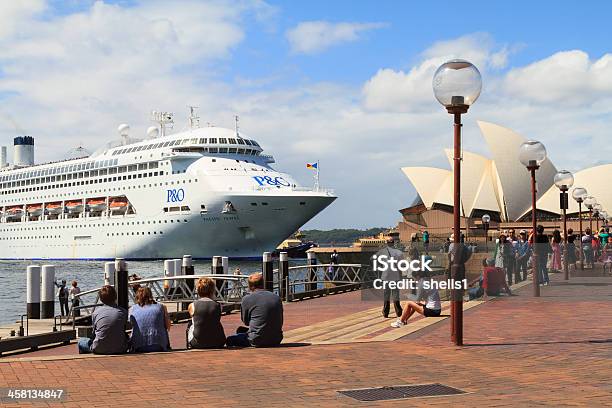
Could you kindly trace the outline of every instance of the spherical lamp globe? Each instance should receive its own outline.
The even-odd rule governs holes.
[[[433,78],[433,88],[434,94],[439,103],[448,108],[459,107],[463,107],[465,110],[477,100],[481,92],[482,84],[482,79],[479,70],[471,63],[465,60],[459,59],[453,59],[441,65],[436,71]]]
[[[491,218],[489,214],[484,214],[482,217],[482,222],[486,224],[488,224],[490,222]]]
[[[555,174],[554,179],[554,184],[562,191],[567,191],[573,186],[574,180],[572,173],[566,170],[561,170]]]
[[[542,143],[538,141],[531,140],[529,141],[523,142],[519,148],[519,159],[522,164],[528,168],[536,168],[540,166],[542,162],[544,162],[547,156],[546,149]]]
[[[597,203],[596,199],[592,196],[586,196],[584,200],[584,204],[590,209],[592,209],[595,204],[597,204]]]
[[[583,202],[586,197],[588,194],[586,189],[582,187],[575,187],[572,192],[572,196],[576,202]]]

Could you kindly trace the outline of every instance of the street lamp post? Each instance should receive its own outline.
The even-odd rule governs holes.
[[[488,253],[488,233],[489,225],[491,218],[489,214],[484,214],[482,217],[482,221],[484,229],[485,237],[485,253]]]
[[[523,165],[525,165],[531,175],[532,210],[533,249],[532,261],[533,273],[533,291],[534,297],[540,297],[540,292],[538,274],[537,248],[536,237],[537,220],[536,209],[536,171],[545,160],[546,158],[546,150],[543,144],[537,141],[530,140],[522,144],[519,149],[519,159]]]
[[[575,187],[572,192],[572,196],[579,206],[579,228],[580,232],[579,237],[579,243],[578,243],[580,250],[579,252],[580,256],[580,260],[581,270],[584,270],[584,253],[582,245],[582,236],[583,232],[582,223],[582,204],[587,196],[587,189],[580,187]]]
[[[567,222],[566,215],[568,207],[568,195],[567,191],[572,187],[574,180],[572,173],[566,170],[561,170],[554,176],[554,183],[560,191],[560,207],[562,211],[563,220],[564,242],[564,260],[563,264],[564,272],[564,280],[569,280],[568,259],[568,251]]]
[[[584,200],[584,202],[587,207],[589,211],[589,228],[591,232],[591,234],[593,233],[592,222],[593,209],[595,205],[597,203],[596,199],[592,196],[587,196]]]
[[[465,276],[463,253],[461,242],[460,219],[461,204],[460,197],[460,191],[461,137],[461,115],[466,113],[471,105],[478,99],[482,86],[481,75],[477,68],[470,62],[458,59],[453,59],[441,65],[434,74],[432,83],[434,95],[439,102],[445,107],[449,114],[454,115],[454,151],[453,164],[454,182],[453,219],[454,243],[451,255],[451,279],[461,281]],[[451,294],[451,338],[455,345],[463,346],[463,289],[452,289]]]
[[[599,228],[600,214],[602,210],[602,208],[601,204],[598,203],[593,206],[594,214],[594,216],[596,220],[596,231],[599,231]]]

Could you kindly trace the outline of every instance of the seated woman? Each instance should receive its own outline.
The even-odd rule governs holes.
[[[412,273],[417,280],[418,278],[416,301],[408,301],[405,307],[401,318],[391,324],[391,327],[398,328],[408,323],[408,319],[416,312],[426,317],[438,317],[441,313],[441,306],[440,297],[437,289],[429,287],[425,288],[425,284],[426,273],[422,271],[416,271]]]
[[[168,351],[170,348],[168,332],[170,330],[171,324],[166,307],[156,302],[153,298],[150,288],[146,287],[141,287],[136,291],[135,304],[130,308],[129,317],[132,327],[132,334],[130,339],[131,345],[131,350],[138,353],[145,352],[151,352]]]
[[[197,293],[200,298],[189,305],[188,309],[189,313],[192,318],[192,324],[189,329],[188,336],[189,345],[193,348],[223,348],[226,342],[226,338],[223,327],[221,323],[221,305],[213,299],[216,285],[214,280],[206,277],[199,279],[196,285],[196,289]]]

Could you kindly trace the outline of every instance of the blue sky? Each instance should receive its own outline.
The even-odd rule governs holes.
[[[442,150],[450,145],[450,120],[431,95],[431,76],[438,65],[448,58],[467,58],[478,65],[483,75],[483,95],[465,118],[465,148],[487,155],[475,121],[486,120],[514,129],[527,137],[543,140],[557,165],[572,170],[607,161],[612,151],[608,144],[612,105],[612,57],[610,50],[612,2],[540,2],[294,1],[118,1],[114,2],[25,0],[0,4],[0,89],[0,143],[9,145],[16,134],[27,133],[37,137],[37,160],[56,160],[79,143],[94,151],[103,141],[116,138],[116,125],[127,121],[138,136],[149,126],[148,115],[153,109],[177,112],[177,121],[184,121],[187,104],[198,104],[203,121],[231,127],[233,114],[240,114],[242,130],[259,141],[276,159],[278,168],[296,176],[305,185],[312,183],[312,173],[305,169],[305,162],[321,159],[322,183],[336,190],[340,199],[310,223],[309,228],[391,226],[400,218],[397,210],[410,204],[416,193],[399,168],[416,165],[449,167]]]

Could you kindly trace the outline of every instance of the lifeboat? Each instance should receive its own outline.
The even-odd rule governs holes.
[[[89,211],[93,212],[97,212],[104,211],[106,208],[106,199],[104,198],[92,198],[94,199],[89,199],[86,201]]]
[[[35,216],[33,217],[40,216],[43,212],[43,208],[42,204],[32,204],[26,206],[26,210],[29,216]]]
[[[129,204],[127,198],[123,197],[118,197],[116,198],[111,198],[110,200],[109,207],[112,212],[122,214],[126,212],[128,208]]]
[[[6,217],[9,219],[21,218],[21,215],[22,217],[24,211],[22,206],[14,206],[6,209]]]
[[[48,215],[55,215],[63,213],[62,212],[62,207],[61,203],[49,203],[45,205],[45,209]]]
[[[79,213],[83,211],[83,204],[81,200],[75,200],[73,201],[68,201],[65,203],[65,207],[69,213]]]

